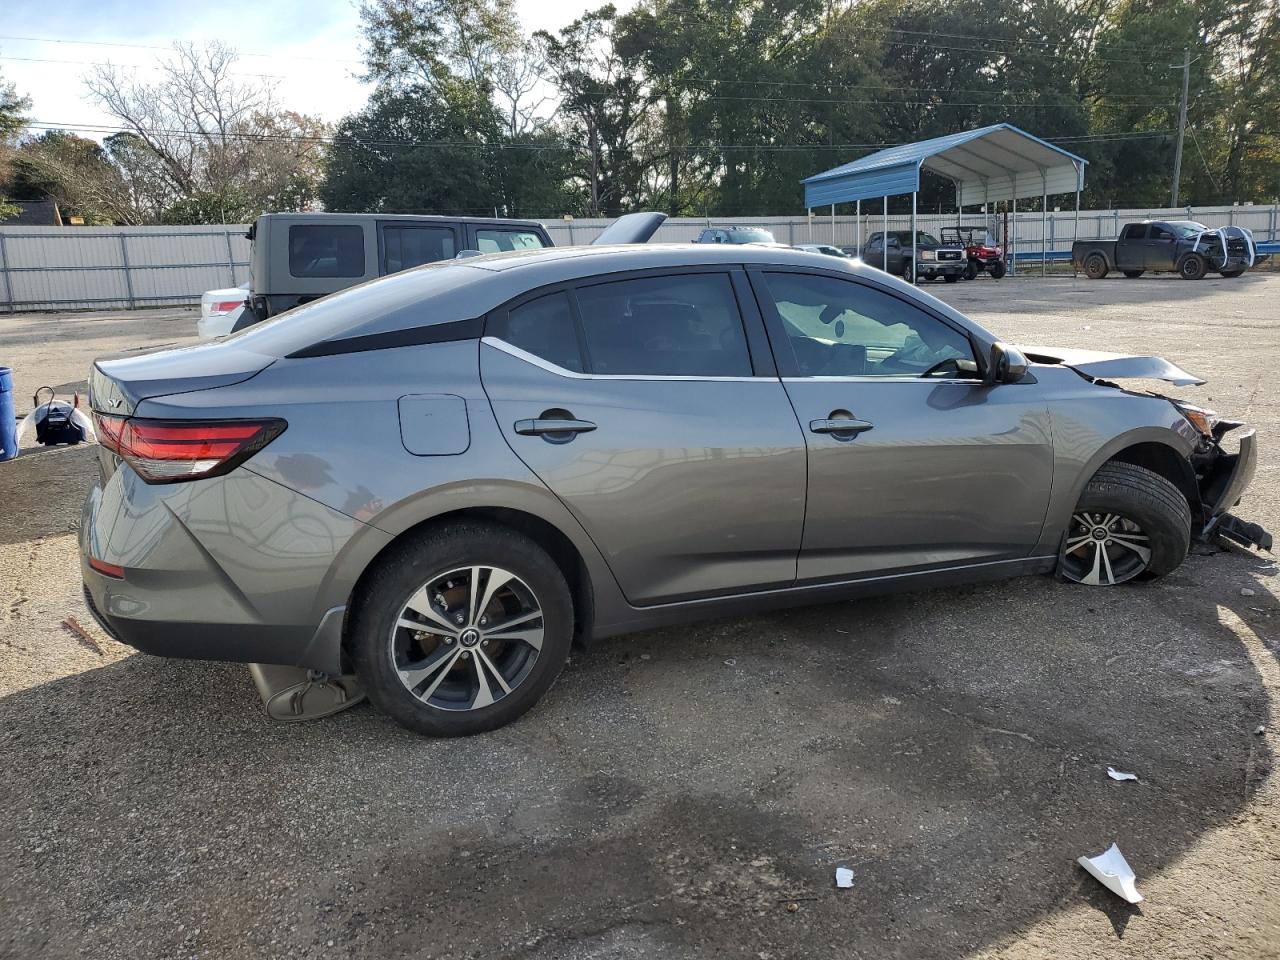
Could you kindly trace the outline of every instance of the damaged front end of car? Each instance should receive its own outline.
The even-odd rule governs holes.
[[[1195,479],[1199,503],[1193,503],[1193,535],[1201,541],[1229,543],[1236,546],[1272,551],[1273,536],[1258,524],[1246,521],[1228,512],[1240,502],[1257,469],[1256,430],[1239,420],[1221,417],[1214,412],[1154,391],[1125,391],[1144,396],[1153,396],[1168,401],[1195,430],[1196,443],[1188,458]],[[1152,356],[1123,355],[1084,350],[1030,347],[1022,349],[1030,362],[1064,365],[1095,384],[1125,390],[1114,380],[1161,380],[1177,386],[1199,386],[1207,382],[1165,359]],[[1238,445],[1235,452],[1227,451],[1222,441],[1229,432]]]

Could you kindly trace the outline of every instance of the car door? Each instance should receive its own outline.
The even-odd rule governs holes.
[[[777,362],[808,443],[808,498],[798,577],[802,583],[1025,558],[1037,542],[1046,512],[1052,476],[1052,447],[1047,408],[1034,382],[985,387],[975,377],[973,345],[964,331],[941,315],[876,284],[844,276],[770,268],[751,272]]]
[[[536,293],[490,315],[481,347],[481,375],[497,421],[512,450],[571,510],[605,556],[627,599],[638,605],[793,584],[803,525],[806,459],[804,439],[774,366],[750,289],[742,272],[721,269],[617,275]]]
[[[1132,270],[1145,270],[1148,256],[1147,224],[1130,224],[1124,228],[1119,241],[1116,245],[1116,268],[1121,271]]]
[[[1149,228],[1145,245],[1145,257],[1144,266],[1146,270],[1155,271],[1171,271],[1174,267],[1176,238],[1170,229],[1158,224],[1152,224]]]

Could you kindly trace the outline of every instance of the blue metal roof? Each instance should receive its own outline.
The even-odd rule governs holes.
[[[1083,188],[1086,160],[1009,124],[998,124],[974,130],[889,148],[805,179],[805,205],[809,209],[857,200],[916,192],[919,188],[920,172],[923,168],[956,182],[961,203],[968,205],[1049,194],[1072,193]]]

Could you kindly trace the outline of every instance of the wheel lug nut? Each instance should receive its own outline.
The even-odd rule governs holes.
[[[450,637],[446,637],[445,640],[446,645],[452,645],[454,642],[454,638]]]
[[[462,614],[458,614],[455,618],[455,622],[460,625],[464,623],[465,619]]]
[[[462,660],[463,659],[469,659],[470,655],[468,651],[464,651],[461,655]]]

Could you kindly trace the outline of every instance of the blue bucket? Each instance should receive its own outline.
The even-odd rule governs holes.
[[[7,367],[0,367],[0,461],[13,459],[17,454],[17,425],[14,411],[12,370]]]

